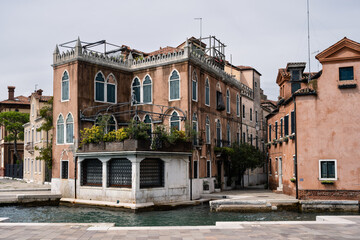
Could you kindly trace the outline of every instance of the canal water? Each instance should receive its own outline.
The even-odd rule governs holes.
[[[105,209],[84,207],[64,206],[21,207],[17,206],[0,207],[0,218],[5,217],[9,218],[8,222],[29,222],[33,223],[38,222],[49,222],[56,223],[63,222],[86,223],[94,223],[101,222],[114,223],[118,226],[184,226],[207,225],[214,225],[218,221],[302,221],[315,220],[317,215],[334,215],[335,213],[301,213],[296,212],[284,211],[265,213],[245,213],[223,212],[210,212],[207,204],[194,206],[174,210],[164,211],[155,211],[134,213],[129,211],[125,211],[116,209]],[[337,213],[335,215],[350,215],[355,213]]]

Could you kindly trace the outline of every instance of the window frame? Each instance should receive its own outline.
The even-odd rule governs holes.
[[[141,91],[140,98],[141,104],[152,104],[153,102],[153,82],[151,76],[148,74],[146,74],[143,80],[140,84],[141,85],[141,89],[140,93]],[[145,86],[150,86],[150,101],[148,102],[144,102],[144,92],[145,94],[144,87],[144,83],[146,79],[146,77],[149,77],[150,81],[150,84],[146,83]]]
[[[206,142],[207,144],[211,144],[211,134],[210,119],[208,115],[207,115],[205,119],[205,132]]]
[[[60,113],[57,119],[56,124],[56,143],[57,145],[61,145],[65,144],[65,121],[63,116],[62,113]],[[61,116],[63,120],[63,122],[61,123],[63,127],[62,131],[63,133],[63,141],[61,142],[59,142],[59,126],[60,124],[58,123],[60,118]],[[33,133],[31,138],[32,140],[33,143]]]
[[[229,115],[231,112],[231,97],[229,88],[227,88],[226,93],[226,110]]]
[[[168,100],[171,101],[179,101],[181,98],[181,79],[179,71],[177,69],[173,69],[170,73],[168,79]],[[175,81],[176,80],[171,80],[172,73],[174,73],[172,72],[176,71],[179,78],[178,77],[179,85],[179,98],[177,98],[171,99],[171,81]]]
[[[180,131],[181,129],[181,123],[179,113],[175,110],[173,110],[169,118],[169,122],[170,132],[172,129],[171,123],[174,122],[179,122],[179,127],[180,128],[176,129]],[[172,118],[174,113],[176,113],[178,118],[180,119],[176,120],[172,121],[171,118]]]
[[[70,78],[69,73],[67,69],[66,68],[61,76],[61,88],[60,86],[61,92],[61,102],[66,102],[70,101]],[[66,81],[68,82],[68,99],[63,99],[63,84],[62,86],[64,79],[63,81],[63,77],[66,71],[68,78]]]
[[[112,73],[110,73],[107,77],[105,81],[104,90],[104,102],[112,104],[116,104],[117,102],[117,81],[114,74]],[[108,85],[114,85],[115,91],[114,102],[109,102],[108,99]],[[114,80],[115,83],[108,83],[108,80],[110,76],[112,76]]]
[[[254,121],[253,120],[253,115],[252,117],[253,113],[252,108],[250,108],[249,117],[250,115],[250,122]]]
[[[207,178],[211,178],[211,171],[212,173],[211,164],[211,160],[209,159],[207,159],[206,164],[206,176]]]
[[[339,74],[339,80],[340,82],[345,81],[354,81],[355,79],[354,70],[354,66],[349,66],[345,67],[339,67],[339,72],[338,70]],[[352,79],[341,79],[341,70],[348,69],[352,68],[350,69],[352,69]]]
[[[192,101],[197,102],[198,102],[198,84],[199,86],[198,82],[199,83],[196,72],[194,69],[192,76],[192,91],[191,93],[192,97]],[[195,97],[194,94],[194,83],[195,85]]]
[[[237,117],[240,117],[240,111],[241,113],[240,108],[240,100],[239,93],[237,93],[236,98],[236,113]]]
[[[210,106],[210,83],[208,77],[206,77],[205,82],[205,104],[206,106]],[[208,102],[207,104],[206,99],[208,93]]]
[[[74,131],[74,118],[71,112],[70,111],[67,115],[67,116],[64,122],[64,144],[74,144],[74,136],[75,138]],[[72,142],[68,142],[67,139],[67,122],[70,115],[72,119]]]
[[[142,103],[142,83],[139,77],[137,76],[135,76],[132,81],[131,83],[130,90],[131,105],[133,106],[136,105],[141,105]],[[138,103],[134,103],[132,97],[133,89],[134,85],[133,87],[134,81],[137,79],[139,82],[139,101]],[[137,87],[136,85],[135,87]]]
[[[106,88],[106,84],[107,78],[106,80],[105,76],[102,71],[98,71],[95,75],[94,80],[94,102],[106,103],[106,94],[105,96]],[[96,80],[98,74],[101,74],[104,80],[103,85],[104,85],[103,90],[104,99],[103,101],[99,100],[96,99],[96,95],[97,91],[96,90],[96,84],[97,82],[101,83],[100,82]]]
[[[69,179],[69,160],[60,160],[60,179]],[[63,162],[67,162],[68,168],[67,166],[67,170],[68,170],[66,174],[67,176],[67,178],[63,178]]]
[[[337,172],[337,160],[335,159],[320,159],[319,162],[319,180],[331,180],[336,181],[338,179]],[[335,177],[333,178],[322,178],[321,175],[321,163],[324,162],[329,162],[331,161],[335,163],[334,165],[335,171]]]

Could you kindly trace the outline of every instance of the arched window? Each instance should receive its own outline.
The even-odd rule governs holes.
[[[192,120],[193,126],[194,136],[193,143],[194,145],[198,145],[197,135],[198,133],[198,123],[197,114],[195,113],[194,112]]]
[[[221,147],[221,124],[219,118],[216,122],[216,145],[217,147]]]
[[[108,84],[106,86],[107,90],[107,102],[112,103],[116,103],[116,80],[112,73],[110,74],[107,79],[106,83]]]
[[[170,96],[170,100],[179,100],[180,98],[180,78],[178,72],[175,70],[173,70],[170,76],[169,85],[170,90],[169,91]]]
[[[240,99],[239,94],[237,94],[236,103],[236,113],[239,118],[240,115]]]
[[[210,120],[208,116],[206,116],[206,125],[205,123],[206,129],[206,143],[209,144],[211,143],[210,132]]]
[[[170,126],[171,130],[176,129],[176,130],[180,130],[180,119],[178,114],[175,110],[172,114],[171,118],[170,119]]]
[[[105,79],[102,73],[100,72],[98,72],[95,77],[95,100],[98,101],[104,102],[105,100],[104,92],[105,88]]]
[[[133,80],[132,87],[132,104],[139,104],[140,102],[140,82],[138,78],[137,77]]]
[[[148,115],[145,115],[144,119],[144,123],[149,125],[150,126],[148,130],[147,131],[150,137],[151,137],[152,132],[151,123],[152,123],[150,115],[146,114]]]
[[[208,78],[206,78],[205,83],[205,105],[210,106],[210,87]]]
[[[197,101],[198,84],[197,76],[195,71],[193,72],[192,85],[192,99],[193,101]]]
[[[61,99],[62,101],[66,101],[69,100],[69,78],[68,73],[66,70],[63,74],[62,78],[61,93]]]
[[[112,131],[117,129],[117,126],[115,117],[112,115],[98,115],[96,119],[95,124],[97,126],[103,126],[105,134],[106,133],[108,133]]]
[[[226,107],[227,113],[230,113],[230,93],[229,89],[227,89],[226,94]]]
[[[62,115],[60,114],[57,121],[57,144],[63,144],[64,142],[64,119]]]
[[[73,143],[73,134],[74,130],[73,132],[74,123],[72,115],[70,113],[67,115],[66,122],[66,143]]]
[[[143,82],[143,103],[151,103],[152,101],[152,83],[151,79],[149,75],[146,75],[146,76]]]
[[[140,122],[140,117],[137,115],[135,115],[133,119],[135,122]]]
[[[229,122],[227,125],[227,137],[228,145],[230,145],[231,141],[231,130]]]

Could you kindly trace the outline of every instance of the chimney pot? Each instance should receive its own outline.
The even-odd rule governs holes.
[[[44,90],[40,89],[36,91],[39,96],[41,96],[43,91]]]

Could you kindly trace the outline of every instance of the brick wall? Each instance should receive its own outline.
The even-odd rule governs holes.
[[[359,200],[360,202],[360,191],[352,190],[299,190],[299,199],[304,200],[312,199],[325,200]]]

